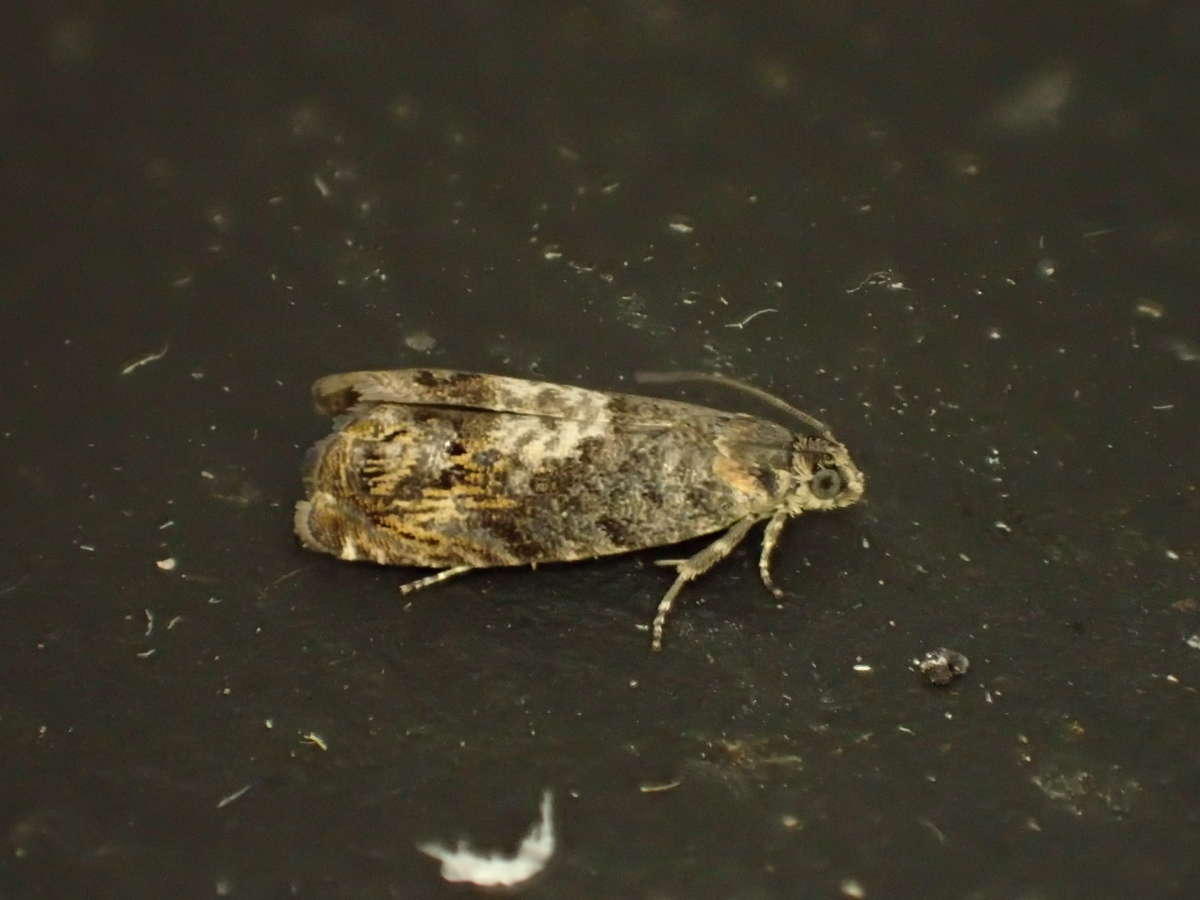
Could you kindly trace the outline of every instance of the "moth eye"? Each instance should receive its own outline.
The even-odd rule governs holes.
[[[819,499],[832,499],[841,491],[844,481],[839,471],[835,468],[823,468],[814,473],[811,482],[812,493]]]

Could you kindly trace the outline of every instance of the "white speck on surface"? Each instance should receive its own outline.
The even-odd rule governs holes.
[[[1165,308],[1161,303],[1141,297],[1136,303],[1134,309],[1135,314],[1145,318],[1157,320],[1163,318],[1167,312]]]
[[[993,523],[995,528],[999,530],[1003,531],[1007,533],[1011,533],[1013,529],[1005,521],[998,520]]]
[[[860,663],[853,666],[853,671],[859,674],[871,674],[875,671],[870,664]]]
[[[997,326],[990,326],[987,331],[987,337],[992,340],[1000,340],[1003,336],[1002,330]]]
[[[546,244],[543,249],[543,258],[548,261],[554,261],[562,258],[563,252],[560,245],[556,244]]]
[[[416,845],[419,851],[441,862],[441,876],[446,881],[468,883],[484,887],[511,887],[529,880],[541,872],[548,863],[555,850],[555,838],[552,817],[552,794],[548,789],[542,796],[539,821],[534,823],[512,856],[497,853],[481,854],[473,850],[466,841],[459,841],[453,850],[440,843],[424,843]]]
[[[177,565],[177,560],[173,557],[168,557],[156,561],[156,566],[163,571],[173,571]]]
[[[671,232],[684,235],[693,233],[695,229],[693,222],[687,217],[680,215],[675,215],[668,222],[668,228]]]
[[[317,174],[313,176],[313,184],[323,198],[327,198],[332,195],[332,191],[321,175]]]
[[[1197,632],[1188,637],[1185,642],[1187,646],[1193,649],[1200,650],[1200,632]]]
[[[1167,558],[1172,561],[1177,561],[1180,559],[1180,555],[1176,551],[1169,549],[1165,550],[1165,554]]]
[[[389,109],[389,113],[394,120],[398,122],[407,122],[415,118],[419,111],[419,105],[414,98],[407,96],[400,96],[393,100]]]
[[[839,887],[842,895],[853,900],[863,900],[866,896],[865,890],[861,883],[856,879],[852,878],[845,878],[840,882]]]
[[[232,214],[231,210],[219,206],[215,206],[206,211],[206,218],[210,225],[219,231],[224,232],[228,231],[232,222]]]

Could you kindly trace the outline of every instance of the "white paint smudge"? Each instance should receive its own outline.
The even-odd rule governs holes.
[[[433,350],[437,344],[436,338],[426,331],[418,331],[405,336],[404,341],[405,345],[410,349],[417,352],[427,353]]]
[[[541,872],[549,861],[555,851],[555,839],[552,817],[552,793],[547,790],[542,795],[539,821],[534,823],[512,856],[497,853],[483,854],[474,851],[466,841],[459,841],[453,850],[439,843],[418,843],[417,850],[441,862],[441,874],[444,880],[451,882],[463,882],[485,887],[510,887],[529,880]]]
[[[1061,63],[1056,63],[1034,72],[998,103],[993,113],[995,121],[1006,131],[1021,134],[1025,134],[1058,126],[1063,111],[1072,98],[1075,77],[1071,68]]]

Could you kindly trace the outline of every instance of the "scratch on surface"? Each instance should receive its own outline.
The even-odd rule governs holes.
[[[270,591],[275,587],[307,569],[311,567],[306,565],[294,569],[280,576],[260,590],[258,596],[260,600]]]
[[[929,830],[942,846],[947,845],[947,838],[943,831],[930,819],[922,817],[917,819],[918,823]]]
[[[663,783],[644,783],[638,786],[641,793],[658,793],[672,790],[680,786],[683,783],[677,779],[672,781]]]
[[[229,805],[239,799],[250,791],[253,787],[253,783],[247,783],[246,785],[220,799],[216,805],[217,810],[223,808]]]
[[[127,363],[121,370],[120,374],[124,376],[128,375],[140,368],[151,363],[161,360],[168,353],[169,345],[165,343],[160,351],[147,353]]]
[[[0,586],[0,596],[4,596],[16,590],[29,579],[29,575],[23,575],[13,580]]]
[[[730,328],[735,328],[742,329],[750,322],[762,315],[770,313],[776,313],[780,311],[775,308],[762,308],[750,314],[740,321],[736,322],[728,323],[723,327]]]

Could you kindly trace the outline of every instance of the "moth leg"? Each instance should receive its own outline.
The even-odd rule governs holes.
[[[751,518],[746,518],[735,523],[720,537],[688,559],[676,562],[677,578],[660,601],[652,625],[652,650],[657,651],[661,650],[665,621],[673,606],[675,599],[685,584],[703,574],[729,554],[745,536],[756,520]]]
[[[764,585],[777,599],[784,597],[784,591],[775,585],[770,574],[770,566],[771,556],[775,548],[788,516],[787,512],[781,511],[775,513],[769,521],[764,531],[759,563],[759,572]]]
[[[399,590],[402,595],[407,595],[426,587],[434,585],[470,571],[475,567],[469,566],[457,566],[443,569],[431,575],[400,585]]]

